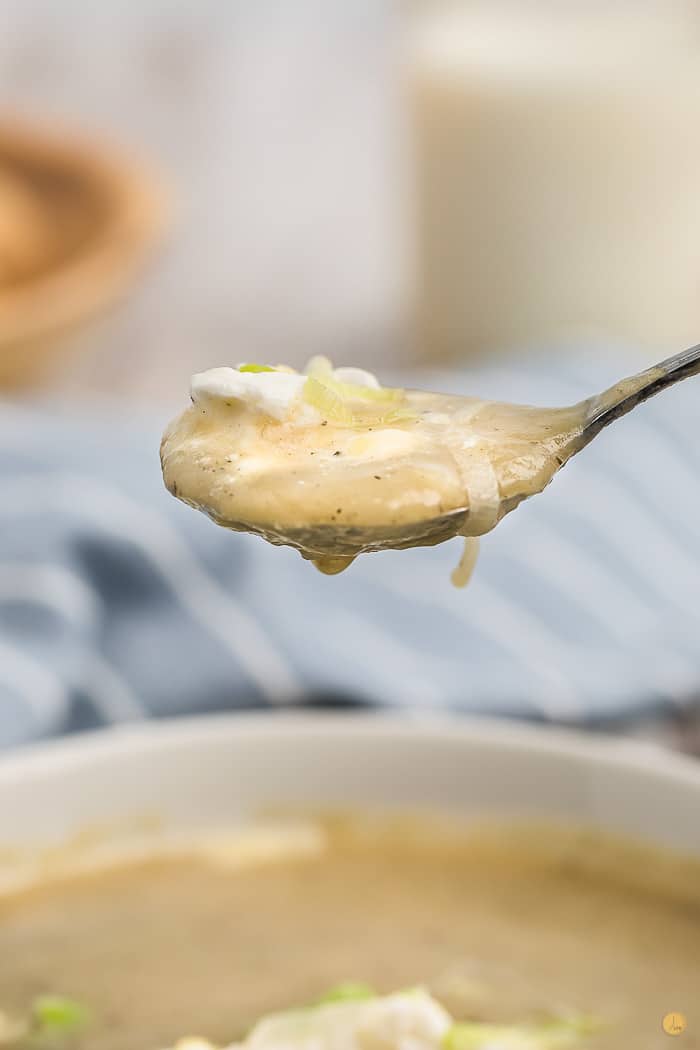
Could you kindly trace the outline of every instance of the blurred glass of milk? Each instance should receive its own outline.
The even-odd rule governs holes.
[[[673,350],[700,340],[700,56],[695,1],[613,2],[461,0],[421,0],[404,5],[403,55],[410,100],[411,140],[414,153],[417,242],[417,341],[420,358],[450,359],[589,336]]]

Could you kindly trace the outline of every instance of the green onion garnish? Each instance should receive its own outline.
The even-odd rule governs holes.
[[[83,1028],[89,1022],[89,1013],[83,1005],[67,997],[55,995],[44,995],[35,999],[32,1005],[32,1020],[34,1033],[40,1036],[60,1037],[71,1034]]]
[[[322,996],[318,1001],[318,1005],[337,1002],[352,1001],[359,1001],[373,998],[377,994],[371,986],[363,982],[345,981],[333,987]]]
[[[238,371],[241,372],[254,373],[273,372],[277,370],[271,366],[252,363],[248,363],[239,366]]]
[[[473,1022],[457,1022],[446,1034],[443,1040],[443,1050],[480,1050],[485,1047],[497,1046],[503,1050],[562,1050],[579,1046],[579,1037],[591,1034],[601,1029],[600,1023],[589,1017],[582,1016],[568,1019],[555,1019],[541,1024],[505,1026]]]
[[[325,375],[309,375],[302,390],[302,399],[317,409],[324,418],[346,425],[367,425],[371,423],[394,422],[403,421],[403,402],[405,395],[403,390],[391,388],[374,388],[353,384],[344,383]]]

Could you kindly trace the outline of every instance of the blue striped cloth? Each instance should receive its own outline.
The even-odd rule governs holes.
[[[448,578],[461,550],[459,540],[434,548],[365,556],[340,577],[324,578],[291,550],[272,548],[255,538],[227,533],[171,498],[162,487],[157,450],[163,420],[86,419],[11,404],[0,411],[0,745],[8,746],[39,737],[120,721],[244,707],[333,703],[497,713],[572,723],[630,719],[688,708],[700,699],[700,382],[689,381],[657,398],[608,431],[559,476],[545,494],[523,505],[484,540],[474,580],[466,591],[453,589]],[[590,394],[642,364],[610,352],[598,358],[567,356],[507,363],[477,372],[420,376],[429,387],[530,403],[565,404]]]

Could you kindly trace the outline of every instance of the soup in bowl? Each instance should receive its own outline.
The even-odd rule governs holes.
[[[0,1046],[162,1050],[190,1037],[183,1047],[240,1045],[253,1050],[543,1050],[557,1047],[654,1048],[668,1045],[668,1027],[683,1048],[700,1046],[700,772],[694,763],[647,747],[511,725],[463,721],[404,721],[368,716],[282,716],[208,719],[99,734],[8,757],[0,765]]]

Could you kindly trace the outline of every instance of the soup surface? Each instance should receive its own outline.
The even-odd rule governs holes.
[[[67,995],[88,1007],[94,1019],[86,1034],[67,1043],[96,1050],[159,1050],[185,1034],[199,1034],[221,1045],[241,1036],[258,1017],[273,1010],[315,1002],[330,986],[346,980],[367,981],[382,993],[419,984],[428,988],[457,1018],[517,1024],[554,1013],[594,1015],[604,1027],[575,1044],[609,1050],[656,1050],[670,1045],[661,1020],[673,1010],[687,1015],[688,1028],[673,1044],[686,1050],[700,1047],[700,868],[694,864],[611,844],[591,834],[551,830],[466,832],[417,821],[395,823],[338,819],[321,824],[317,848],[258,857],[206,852],[122,863],[105,870],[59,877],[0,899],[0,1010],[21,1017],[36,996],[48,993]]]

